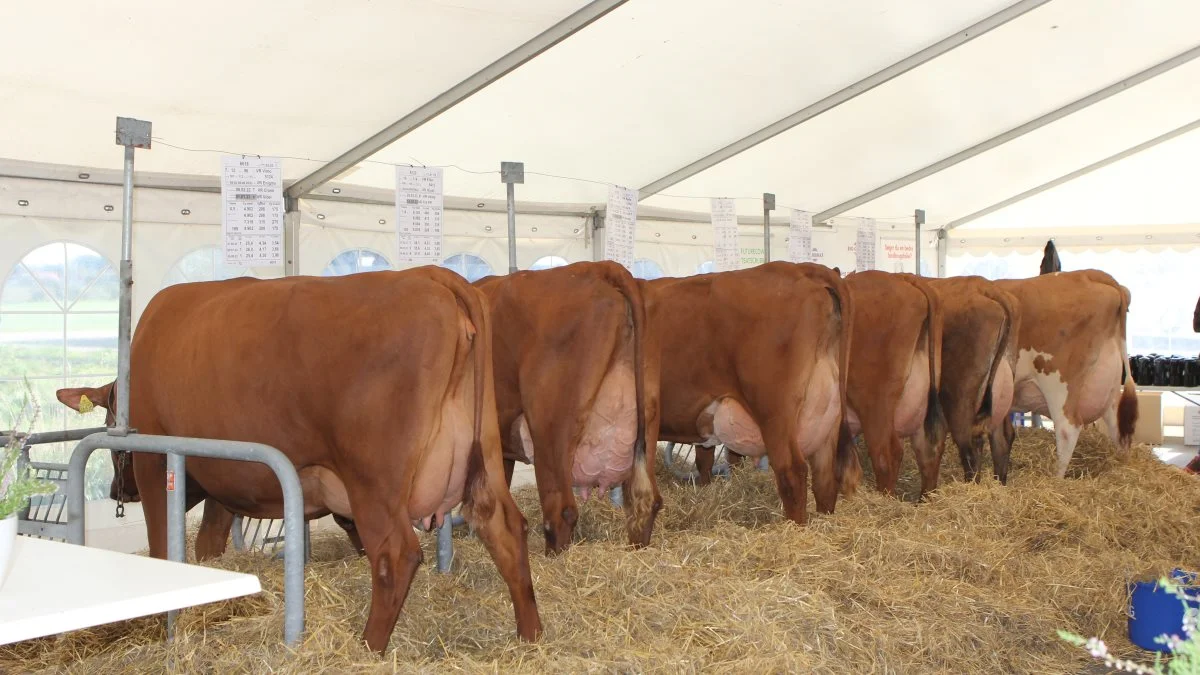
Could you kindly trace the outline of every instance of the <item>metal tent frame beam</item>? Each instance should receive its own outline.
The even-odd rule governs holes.
[[[1127,78],[1110,85],[1048,113],[888,183],[816,214],[813,218],[814,222],[821,222],[844,213],[935,174],[1082,110],[1200,57],[1200,46],[1196,46]]]
[[[303,198],[311,192],[439,115],[624,4],[628,0],[594,0],[489,65],[444,92],[336,158],[291,185],[286,191],[287,196],[294,199]]]
[[[1200,129],[1200,118],[1166,133],[1059,177],[967,215],[949,222],[944,226],[943,230],[950,231],[964,224],[978,219],[1051,189],[1059,186],[1188,133]]]
[[[645,199],[741,153],[788,130],[843,104],[901,75],[965,44],[1045,4],[1051,0],[1021,0],[1014,4],[820,100],[786,117],[648,184],[639,190],[639,199]]]

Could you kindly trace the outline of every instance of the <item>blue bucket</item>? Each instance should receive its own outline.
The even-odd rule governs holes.
[[[1172,635],[1185,638],[1183,627],[1184,613],[1184,603],[1175,595],[1160,587],[1157,581],[1144,581],[1130,584],[1130,601],[1128,631],[1130,641],[1143,649],[1161,652],[1171,652],[1166,644],[1156,643],[1156,638]],[[1194,609],[1200,609],[1200,596],[1195,595],[1197,574],[1176,569],[1169,575],[1170,580],[1184,587],[1188,594],[1187,605]]]

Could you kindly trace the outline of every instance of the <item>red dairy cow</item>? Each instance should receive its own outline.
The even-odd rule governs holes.
[[[1054,424],[1057,450],[1057,476],[1064,477],[1083,426],[1102,419],[1120,456],[1129,449],[1138,414],[1136,388],[1129,372],[1126,342],[1126,321],[1131,298],[1129,290],[1101,270],[1050,273],[1027,279],[994,281],[998,287],[1012,294],[1019,301],[1020,323],[1013,410],[1050,416]],[[1011,417],[1004,423],[1011,426]]]
[[[637,282],[623,266],[613,262],[581,262],[558,268],[484,278],[474,284],[488,296],[494,335],[493,354],[498,414],[510,480],[514,460],[533,464],[543,512],[546,553],[562,552],[570,545],[579,510],[572,488],[580,488],[585,502],[593,488],[602,492],[616,485],[623,486],[629,541],[636,546],[647,546],[661,501],[654,474],[654,434],[647,431],[648,408],[657,398],[657,381],[647,381],[644,349],[645,309]]]
[[[641,282],[650,322],[650,379],[660,381],[661,439],[695,445],[701,483],[710,478],[713,448],[720,443],[733,453],[757,458],[767,454],[787,517],[798,523],[806,522],[806,499],[809,469],[818,512],[833,512],[840,482],[846,495],[853,493],[861,472],[846,453],[839,452],[838,435],[844,412],[851,325],[854,314],[851,300],[837,271],[818,265],[774,262],[744,270]]]
[[[942,347],[942,376],[940,392],[942,417],[937,436],[937,456],[940,465],[947,430],[958,448],[966,480],[978,480],[981,454],[985,437],[990,437],[994,475],[1003,483],[1007,482],[1009,452],[1013,438],[1011,425],[1004,425],[1012,405],[1017,357],[1017,339],[1020,329],[1020,315],[1017,298],[981,276],[926,279],[942,300],[944,320]]]
[[[528,563],[525,520],[505,486],[491,362],[492,332],[484,296],[451,271],[431,267],[328,278],[243,279],[175,285],[154,296],[143,314],[132,345],[130,425],[144,433],[260,442],[281,449],[294,464],[300,476],[308,519],[334,513],[354,521],[372,569],[372,597],[363,638],[374,651],[385,649],[422,554],[412,525],[433,528],[459,502],[510,589],[520,637],[533,640],[541,631]],[[270,468],[254,463],[188,457],[187,470],[202,496],[248,518],[281,518],[283,494]],[[151,556],[166,557],[165,456],[133,453],[134,474],[144,507]],[[70,402],[74,395],[65,391],[59,398]]]
[[[854,436],[862,433],[868,450],[878,490],[894,495],[903,456],[902,438],[911,438],[922,476],[922,494],[934,489],[937,483],[936,425],[940,416],[939,387],[942,376],[941,360],[943,321],[941,302],[936,293],[920,278],[911,274],[866,271],[852,273],[844,279],[855,305],[852,325],[854,350],[849,361],[847,424],[839,442],[845,446],[840,452],[849,453],[858,462],[852,446]]]

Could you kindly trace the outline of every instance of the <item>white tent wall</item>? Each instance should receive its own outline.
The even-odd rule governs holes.
[[[366,248],[382,253],[396,269],[397,242],[394,226],[396,209],[390,205],[360,204],[319,200],[301,200],[300,274],[320,274],[333,257],[344,251],[356,248]],[[516,219],[518,268],[527,269],[544,256],[557,256],[574,263],[592,259],[591,240],[586,216],[529,214],[519,212]],[[468,253],[482,258],[495,274],[506,274],[508,269],[507,219],[506,213],[446,209],[443,216],[444,239],[442,261],[458,253]]]
[[[1129,354],[1155,353],[1194,356],[1200,351],[1200,336],[1193,334],[1191,322],[1196,300],[1200,295],[1200,279],[1194,272],[1194,259],[1200,244],[1197,225],[1145,227],[1134,233],[1128,227],[1069,228],[1067,236],[1053,237],[1064,270],[1102,269],[1131,290],[1128,324]],[[1045,230],[971,231],[965,229],[952,232],[947,259],[947,275],[976,274],[994,279],[1031,277],[1037,274],[1048,234]]]

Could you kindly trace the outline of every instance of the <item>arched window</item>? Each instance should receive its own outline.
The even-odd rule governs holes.
[[[715,265],[714,261],[709,260],[704,262],[697,266],[696,274],[706,274],[715,272]]]
[[[186,254],[175,263],[168,272],[163,283],[163,288],[181,283],[223,280],[244,276],[253,276],[248,268],[229,266],[225,265],[223,253],[219,246],[209,246],[194,250]]]
[[[390,261],[384,256],[376,251],[364,248],[344,251],[331,260],[322,273],[323,276],[339,276],[364,272],[368,272],[392,269]]]
[[[116,379],[119,282],[115,267],[97,251],[74,243],[59,242],[43,246],[27,254],[9,273],[0,292],[0,429],[7,429],[16,424],[27,424],[31,415],[37,415],[32,431],[47,431],[104,426],[105,414],[101,408],[84,416],[66,408],[56,398],[57,389],[65,387],[100,386]],[[86,479],[88,499],[106,498],[113,467],[107,453],[95,453],[89,461]],[[33,460],[66,463],[69,450],[65,444],[36,446],[31,451]],[[27,398],[26,380],[32,392],[32,399]]]
[[[459,253],[451,256],[443,261],[441,266],[458,273],[472,283],[482,278],[493,274],[493,270],[487,262],[480,257],[467,253]]]
[[[564,266],[570,264],[564,257],[550,255],[542,257],[535,261],[529,268],[529,270],[541,270]]]
[[[661,267],[655,261],[648,259],[636,259],[633,266],[632,275],[636,278],[646,280],[651,280],[663,277],[664,273]]]

